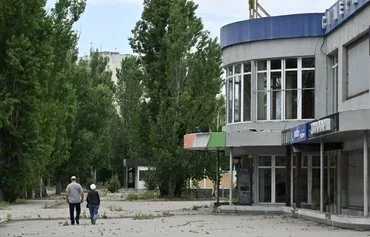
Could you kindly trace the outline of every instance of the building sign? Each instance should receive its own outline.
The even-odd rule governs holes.
[[[310,123],[309,124],[309,132],[310,136],[314,136],[320,134],[330,132],[333,130],[333,125],[332,118],[326,118]]]
[[[291,143],[295,143],[299,142],[306,141],[308,137],[307,132],[307,124],[303,124],[301,125],[300,125],[290,129],[290,134],[291,138],[290,141]]]

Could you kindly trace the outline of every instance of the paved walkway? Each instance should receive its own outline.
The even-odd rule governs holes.
[[[126,201],[104,200],[103,197],[99,211],[100,217],[109,218],[132,218],[136,216],[150,215],[155,216],[182,214],[182,215],[197,214],[201,211],[211,212],[213,204],[211,200],[207,201],[154,201],[150,202],[142,201]],[[61,198],[57,200],[27,200],[22,203],[11,205],[0,210],[0,223],[9,220],[13,221],[26,220],[69,220],[69,207],[65,200]],[[85,207],[87,202],[81,203],[81,217],[87,219],[89,215],[89,210]]]
[[[307,237],[311,236],[320,237],[346,237],[350,236],[363,237],[370,237],[370,232],[347,230],[300,219],[293,219],[286,215],[242,215],[213,213],[213,200],[203,201],[132,201],[102,200],[99,218],[96,225],[91,225],[87,215],[88,210],[83,205],[82,218],[78,226],[69,226],[68,213],[68,206],[65,200],[28,200],[21,204],[11,205],[4,209],[0,209],[0,217],[3,222],[0,226],[0,236],[18,237],[22,236],[57,237],[65,237],[120,236],[138,237],[147,236],[153,237],[172,236],[181,237],[185,236],[240,237],[244,236],[255,237],[285,237],[294,236]]]

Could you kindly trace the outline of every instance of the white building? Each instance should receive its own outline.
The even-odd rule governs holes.
[[[369,50],[370,4],[369,0],[339,0],[322,13],[299,14],[261,18],[237,22],[224,26],[221,30],[221,45],[223,53],[223,61],[226,72],[226,83],[227,123],[225,127],[226,139],[226,151],[230,157],[230,162],[237,159],[239,168],[253,174],[250,183],[246,184],[251,191],[250,204],[283,203],[289,206],[294,203],[298,206],[332,213],[368,216],[369,202],[369,181],[368,172],[369,166],[368,143],[370,124],[370,54]]]

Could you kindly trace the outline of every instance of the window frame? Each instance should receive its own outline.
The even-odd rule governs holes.
[[[316,87],[315,68],[316,59],[313,54],[309,56],[279,58],[263,59],[239,62],[225,66],[226,72],[226,80],[227,88],[226,92],[227,104],[226,106],[227,110],[227,124],[247,123],[254,121],[258,122],[271,121],[286,121],[311,120],[315,118],[315,96],[313,99],[313,113],[311,118],[303,118],[303,92],[311,89],[315,95]],[[296,91],[296,98],[295,109],[297,114],[295,118],[291,118],[287,119],[287,95],[288,91]],[[240,77],[241,81],[240,85],[241,89],[240,98],[239,113],[240,121],[235,121],[235,85],[236,77]],[[250,104],[248,105],[250,108],[249,120],[245,120],[245,76],[249,74],[250,82]],[[303,80],[303,71],[313,71],[314,88],[302,88]],[[296,77],[297,88],[287,89],[286,74],[288,72],[296,72],[297,76]],[[273,106],[277,100],[271,101],[274,97],[274,92],[280,91],[280,115],[273,119]],[[276,89],[271,88],[272,80],[272,75],[278,71],[280,74],[280,88]],[[264,110],[263,120],[259,116],[260,108],[259,101],[260,93],[264,93],[262,98],[265,112]],[[266,74],[266,85],[263,85],[263,89],[259,88],[259,74]],[[303,68],[302,61],[305,59],[309,59],[313,60],[313,67],[307,67]],[[280,68],[272,69],[272,61],[280,59]],[[292,63],[294,67],[287,68],[287,60],[291,59],[296,60],[296,64]],[[265,66],[259,70],[258,67],[259,62],[265,62]],[[236,74],[235,69],[236,65],[240,66],[240,73]],[[244,71],[247,64],[249,68],[248,71]],[[279,113],[275,111],[275,116]]]
[[[369,93],[370,88],[370,84],[369,83],[367,89],[359,92],[355,94],[349,96],[349,50],[353,49],[364,41],[369,40],[369,52],[370,50],[370,39],[368,36],[368,31],[365,32],[354,39],[343,46],[343,47],[345,54],[345,70],[344,76],[345,80],[345,95],[343,99],[345,100],[349,100],[356,97],[360,96],[364,94]]]
[[[225,66],[226,74],[226,80],[225,78],[226,84],[226,110],[227,124],[243,123],[252,121],[252,98],[253,94],[252,81],[252,74],[251,61],[245,61],[243,62],[235,63],[231,65]],[[250,97],[251,95],[250,104],[250,111],[249,120],[244,120],[244,76],[249,74],[250,78]],[[235,100],[236,78],[240,76],[240,81],[239,88],[240,86],[239,103],[240,103],[239,107],[240,111],[239,117],[240,117],[239,121],[235,121]],[[249,63],[250,71],[245,72],[244,66]],[[236,73],[235,66],[240,64],[240,73]],[[230,98],[230,92],[232,92],[232,98]],[[229,115],[231,111],[231,116]],[[231,86],[231,91],[230,89]],[[231,104],[230,102],[231,99]]]

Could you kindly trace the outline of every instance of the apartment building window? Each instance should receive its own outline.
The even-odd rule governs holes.
[[[347,98],[354,97],[360,95],[369,91],[370,64],[369,49],[369,39],[367,34],[354,42],[349,44],[346,48],[347,50],[347,58],[346,56],[347,64],[347,69],[346,67],[347,73]]]

